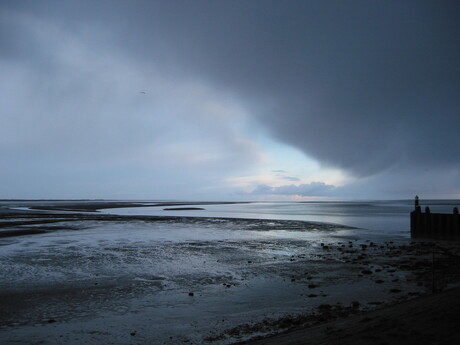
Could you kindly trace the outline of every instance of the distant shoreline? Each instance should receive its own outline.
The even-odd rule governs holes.
[[[51,204],[45,205],[30,205],[26,206],[31,210],[54,211],[96,212],[103,209],[122,208],[151,207],[162,207],[183,206],[216,205],[248,204],[252,202],[163,202],[119,201],[75,200],[9,200],[0,200],[4,202],[45,202]],[[54,204],[52,203],[59,202],[59,204]]]

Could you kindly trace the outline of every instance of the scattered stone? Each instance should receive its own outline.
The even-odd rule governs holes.
[[[130,333],[131,336],[135,336],[136,335],[136,331],[134,331]]]
[[[315,288],[316,288],[320,285],[314,284],[310,284],[309,283],[308,288],[312,289]]]
[[[189,296],[194,296],[194,293],[193,292],[189,292],[188,295]]]
[[[370,270],[362,270],[361,273],[367,275],[373,274],[374,273]]]
[[[390,292],[391,293],[399,293],[402,291],[399,289],[393,288],[395,289],[391,289]]]
[[[322,304],[318,306],[318,309],[321,310],[331,310],[332,308],[332,306],[328,304]]]
[[[50,319],[49,318],[48,323],[53,323],[58,322],[54,319]]]
[[[309,294],[308,297],[310,298],[314,298],[319,296],[315,294],[314,294]]]
[[[376,280],[376,283],[380,284],[385,282],[382,280]]]

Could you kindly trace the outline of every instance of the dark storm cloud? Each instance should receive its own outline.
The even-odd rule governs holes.
[[[103,31],[108,37],[101,44],[131,58],[133,62],[151,62],[161,66],[163,71],[199,80],[213,87],[224,90],[243,102],[261,126],[266,127],[275,138],[300,149],[326,166],[338,167],[373,184],[383,183],[382,189],[391,184],[402,184],[407,178],[423,171],[428,180],[421,180],[420,184],[437,183],[444,188],[443,181],[454,182],[450,187],[459,190],[458,170],[460,166],[458,130],[460,126],[460,2],[454,1],[263,1],[96,1],[63,2],[59,1],[6,1],[3,8],[26,12],[45,20],[51,20],[71,30]],[[2,30],[2,58],[29,61],[46,61],[46,54],[31,43],[18,46],[17,41],[29,41],[22,31]]]

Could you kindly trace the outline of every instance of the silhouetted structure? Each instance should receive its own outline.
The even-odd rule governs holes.
[[[423,213],[419,204],[419,199],[417,195],[415,198],[415,210],[411,212],[411,233],[413,237],[421,237],[445,239],[450,238],[460,238],[460,216],[458,212],[458,208],[454,207],[452,214],[436,213],[431,213],[428,205]]]

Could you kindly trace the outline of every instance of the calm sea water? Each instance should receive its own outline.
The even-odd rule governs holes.
[[[395,200],[391,201],[372,201],[303,202],[262,202],[215,205],[191,205],[197,207],[204,208],[204,210],[163,210],[167,207],[151,207],[125,208],[102,210],[105,213],[124,215],[188,216],[199,217],[234,218],[294,220],[332,223],[376,231],[402,233],[407,233],[410,226],[410,213],[414,208],[414,200]],[[427,200],[421,202],[422,208],[429,206],[432,212],[452,213],[453,207],[460,207],[460,200]]]

